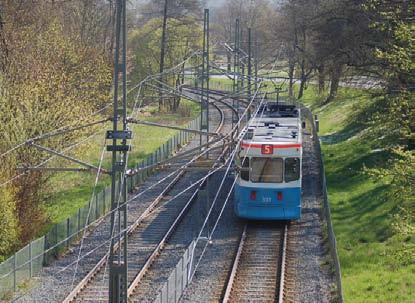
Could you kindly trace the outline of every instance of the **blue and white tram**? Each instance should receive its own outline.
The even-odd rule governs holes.
[[[241,218],[265,220],[284,220],[299,219],[301,214],[302,157],[302,140],[300,111],[293,105],[284,104],[273,102],[268,102],[259,109],[258,117],[252,119],[247,127],[245,135],[238,148],[237,155],[235,159],[237,170],[235,189],[235,213]]]

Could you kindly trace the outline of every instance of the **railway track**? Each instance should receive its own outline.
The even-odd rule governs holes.
[[[165,249],[160,254],[149,269],[145,277],[143,276],[139,286],[132,293],[129,297],[130,302],[135,302],[152,301],[158,293],[158,291],[163,284],[162,282],[167,279],[179,259],[187,248],[193,238],[188,236],[190,235],[195,227],[192,216],[197,217],[200,210],[194,209],[194,213],[187,216],[184,220],[178,231],[175,232]],[[231,115],[230,110],[233,109],[224,102],[218,102],[217,107],[221,108],[222,113],[224,113],[224,122],[221,131],[225,133],[230,130]],[[227,151],[225,150],[219,154],[216,150],[212,153],[214,158],[218,159],[224,157]],[[196,224],[196,231],[202,222],[203,220]]]
[[[284,297],[284,293],[286,246],[288,226],[284,224],[251,223],[247,223],[242,234],[230,275],[229,276],[222,302],[283,302]]]
[[[181,170],[164,188],[160,194],[151,202],[149,206],[130,227],[128,233],[128,256],[129,260],[128,273],[128,294],[131,295],[147,271],[163,249],[167,242],[178,226],[195,199],[197,189],[189,191],[174,203],[170,203],[169,195],[179,188],[179,183],[188,184],[188,180],[183,180],[186,174],[185,170]],[[106,253],[95,265],[91,271],[80,281],[63,302],[107,302],[108,298],[108,272],[107,267],[108,253]],[[216,128],[216,132],[220,132],[224,127],[225,123],[225,119],[223,111],[218,105],[212,104],[217,110],[219,117],[219,122]],[[180,161],[186,161],[185,158]],[[217,164],[215,161],[214,168]]]

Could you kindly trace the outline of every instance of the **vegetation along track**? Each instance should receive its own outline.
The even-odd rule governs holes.
[[[186,193],[174,203],[169,203],[171,200],[168,195],[182,185],[182,190],[185,182],[180,182],[183,178],[185,174],[185,170],[181,170],[156,198],[152,202],[149,206],[129,228],[128,237],[128,284],[129,282],[128,294],[130,295],[136,288],[146,272],[162,250],[187,211],[195,199],[195,190]],[[107,301],[108,287],[108,272],[107,268],[108,252],[96,264],[93,268],[70,293],[63,302],[103,302]],[[219,116],[214,115],[219,121],[215,132],[221,132],[225,124],[225,120],[223,110],[215,104],[211,105],[217,109]]]
[[[283,302],[284,294],[285,264],[286,241],[288,229],[288,225],[279,223],[247,223],[242,234],[232,268],[227,283],[222,302]]]

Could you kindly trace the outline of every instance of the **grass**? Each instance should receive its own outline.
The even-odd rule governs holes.
[[[88,202],[91,197],[96,175],[95,172],[89,173],[82,173],[64,172],[53,174],[48,182],[48,194],[43,203],[48,222],[44,227],[41,234],[47,232],[53,224],[61,222],[76,212],[78,208],[83,206]],[[154,151],[176,133],[177,131],[169,129],[140,125],[130,125],[133,132],[133,139],[131,140],[132,150],[129,154],[129,158],[128,162],[130,167],[138,163]],[[139,119],[166,124],[182,125],[183,126],[195,118],[199,110],[199,105],[188,101],[182,100],[181,107],[177,113],[157,113],[157,106],[150,106],[146,107],[145,114],[139,115]],[[94,138],[73,152],[74,156],[84,161],[99,166],[99,161],[104,145],[105,130],[112,128],[112,124],[108,123],[100,128]],[[99,178],[95,192],[98,192],[110,184],[110,180],[109,176],[105,175]],[[110,168],[111,164],[110,154],[105,151],[103,161],[103,168]],[[70,166],[70,163],[65,163],[59,162],[60,166]]]
[[[323,106],[313,87],[309,87],[304,98],[304,102],[309,105],[318,116],[320,121],[320,136],[323,143],[322,148],[324,159],[333,222],[338,245],[338,251],[340,259],[345,300],[347,302],[414,302],[415,290],[415,264],[404,265],[396,256],[402,244],[398,236],[394,234],[391,226],[394,220],[392,216],[397,210],[399,206],[399,201],[384,198],[389,189],[386,180],[379,179],[375,180],[365,172],[365,168],[384,167],[391,155],[380,146],[376,138],[371,138],[364,120],[365,114],[375,102],[367,91],[344,88],[340,90],[338,98],[330,104]]]

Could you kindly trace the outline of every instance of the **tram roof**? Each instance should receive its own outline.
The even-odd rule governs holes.
[[[297,143],[301,142],[301,133],[299,130],[299,126],[300,122],[298,117],[294,118],[284,117],[274,118],[264,117],[259,118],[255,118],[250,121],[247,132],[244,137],[244,141],[256,142],[261,143],[284,143],[288,142]]]

